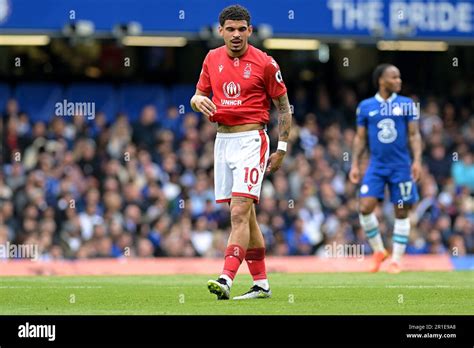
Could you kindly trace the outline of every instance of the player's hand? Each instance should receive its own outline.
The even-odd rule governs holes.
[[[422,168],[421,162],[417,161],[414,161],[411,167],[411,174],[414,181],[416,182],[420,179]]]
[[[269,156],[267,168],[267,173],[272,173],[276,171],[281,167],[284,157],[286,153],[283,151],[278,150]]]
[[[360,180],[360,171],[358,166],[352,165],[351,168],[349,175],[349,177],[350,181],[354,184],[358,184]]]
[[[216,106],[208,97],[199,95],[195,95],[194,98],[194,103],[195,107],[209,119],[212,115],[214,115],[217,110]]]

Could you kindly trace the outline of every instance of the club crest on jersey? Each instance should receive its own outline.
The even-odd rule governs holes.
[[[220,65],[218,66],[219,72],[220,73],[221,73],[224,67],[222,66],[224,65]]]
[[[251,72],[251,64],[249,64],[251,63],[247,64],[244,70],[244,72],[243,77],[247,79],[250,78]]]
[[[228,98],[234,99],[239,97],[241,93],[241,88],[239,83],[235,83],[232,81],[230,82],[224,82],[223,87],[223,91],[225,96]]]

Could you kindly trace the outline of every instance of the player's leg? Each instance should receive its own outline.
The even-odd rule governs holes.
[[[208,281],[208,287],[210,291],[218,296],[218,299],[229,299],[230,291],[233,281],[242,262],[244,260],[250,237],[250,231],[249,224],[251,208],[254,200],[246,197],[233,196],[231,200],[230,208],[231,214],[231,232],[225,254],[225,260],[223,270],[221,275],[216,281],[212,280]]]
[[[400,205],[394,205],[395,215],[395,219],[393,235],[392,242],[392,256],[388,271],[390,273],[396,274],[401,272],[401,266],[400,268],[401,259],[406,249],[406,245],[408,244],[410,228],[410,224],[408,214],[409,214],[410,206],[406,204],[402,204]]]
[[[249,131],[251,132],[234,133],[222,135],[217,135],[226,139],[226,147],[224,151],[224,155],[232,177],[231,196],[231,233],[225,255],[225,265],[221,277],[216,281],[209,281],[208,286],[210,291],[217,294],[219,299],[228,299],[233,280],[245,256],[250,238],[250,222],[251,208],[254,201],[258,201],[266,162],[268,158],[268,137],[264,131]]]
[[[379,269],[382,263],[388,256],[388,254],[384,247],[381,235],[379,229],[379,224],[374,211],[377,205],[378,201],[384,197],[385,179],[373,168],[369,167],[362,181],[362,184],[360,189],[359,208],[359,221],[368,239],[370,245],[373,251],[372,263],[369,270],[371,272],[377,272]]]
[[[247,249],[249,241],[252,240],[252,249],[249,255],[250,258],[254,258],[261,273],[262,265],[264,270],[264,253],[264,242],[263,237],[257,223],[255,211],[252,202],[258,203],[269,153],[269,141],[268,136],[264,130],[241,133],[241,137],[238,140],[238,145],[232,153],[233,157],[231,168],[233,168],[233,176],[232,199],[240,197],[245,198],[251,202],[249,209],[249,214],[246,227],[248,229],[249,237],[245,246]],[[234,227],[232,232],[234,234]]]
[[[263,235],[258,225],[255,208],[254,204],[251,210],[251,214],[249,223],[250,231],[250,236],[249,245],[247,250],[245,259],[253,279],[253,285],[249,291],[241,296],[235,297],[233,298],[238,300],[243,299],[266,298],[271,297],[271,292],[266,274],[265,255],[265,243]]]
[[[251,208],[253,204],[253,200],[246,197],[240,197],[232,197],[230,208],[231,214],[231,232],[225,254],[225,263],[221,278],[226,279],[230,288],[240,265],[245,258],[246,251],[248,247],[250,236],[249,219],[250,221]]]
[[[232,171],[227,162],[225,155],[228,139],[224,138],[222,139],[218,133],[215,143],[214,150],[214,171],[215,193],[216,203],[230,203],[231,201],[232,186],[233,178]],[[230,299],[230,286],[224,278],[221,277],[216,280],[209,280],[207,284],[208,288],[211,293],[216,294],[219,300]],[[226,263],[227,256],[226,255],[225,261]]]
[[[392,243],[392,256],[388,271],[395,274],[401,272],[401,259],[405,252],[409,239],[410,228],[409,213],[411,207],[415,204],[418,199],[417,187],[415,183],[411,178],[410,173],[410,169],[408,166],[405,168],[396,169],[391,176],[390,189],[391,201],[394,205],[395,220]]]
[[[360,199],[359,206],[360,204],[359,221],[368,239],[368,241],[373,251],[372,262],[369,271],[372,272],[376,272],[379,270],[382,263],[388,256],[388,254],[384,247],[381,235],[378,227],[379,225],[377,218],[374,212],[378,202],[378,199],[374,197],[365,197]]]

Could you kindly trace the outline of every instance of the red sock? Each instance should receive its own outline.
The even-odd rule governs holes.
[[[241,264],[245,257],[245,250],[240,246],[236,244],[232,244],[227,246],[225,254],[225,258],[224,269],[222,273],[226,275],[233,280]]]
[[[267,279],[265,261],[265,248],[252,248],[247,250],[245,259],[247,262],[248,267],[254,281],[258,280]]]

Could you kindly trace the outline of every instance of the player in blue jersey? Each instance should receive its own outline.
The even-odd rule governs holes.
[[[392,256],[388,269],[389,273],[397,273],[401,271],[400,262],[409,238],[410,224],[408,216],[409,210],[418,199],[418,194],[416,184],[421,172],[421,159],[422,147],[418,121],[419,112],[412,99],[396,94],[400,91],[402,82],[399,69],[391,64],[382,64],[375,69],[373,75],[374,83],[378,91],[374,97],[363,100],[357,107],[357,132],[354,140],[352,166],[349,175],[351,182],[358,184],[361,178],[360,165],[360,158],[367,146],[370,153],[370,160],[366,171],[361,183],[359,201],[359,219],[374,252],[372,265],[370,271],[377,272],[383,261],[388,258],[388,253],[385,249],[378,227],[378,221],[374,212],[378,202],[384,199],[385,186],[388,186],[391,201],[394,205],[395,215]],[[412,157],[409,152],[410,147],[412,151]]]

